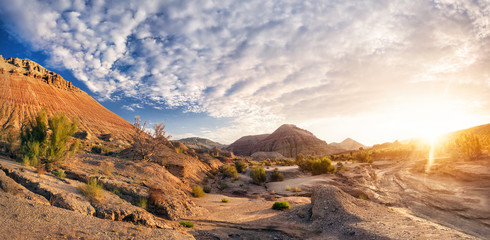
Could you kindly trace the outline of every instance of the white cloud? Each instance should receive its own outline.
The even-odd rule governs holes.
[[[410,100],[414,94],[431,95],[452,93],[454,98],[469,98],[484,102],[473,109],[481,114],[488,105],[490,50],[489,34],[490,6],[482,1],[310,1],[149,1],[91,1],[86,4],[82,1],[13,1],[0,0],[3,6],[0,10],[12,33],[50,54],[53,64],[58,63],[73,71],[75,76],[82,81],[101,98],[114,99],[129,97],[169,107],[181,107],[190,111],[203,112],[215,117],[234,117],[232,125],[217,132],[213,139],[227,141],[243,134],[271,131],[282,122],[305,123],[335,117],[350,117],[368,112],[381,113],[386,105]],[[130,110],[136,107],[127,105],[123,108]]]

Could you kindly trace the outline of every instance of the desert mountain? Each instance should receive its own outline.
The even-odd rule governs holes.
[[[237,155],[241,155],[246,156],[250,155],[253,153],[252,151],[255,145],[270,135],[271,134],[263,134],[259,135],[251,135],[242,137],[237,140],[227,147],[225,150],[232,152]]]
[[[350,138],[348,138],[339,143],[330,143],[330,145],[338,148],[348,150],[346,151],[355,150],[359,150],[359,148],[364,147],[362,148],[366,147],[362,144]]]
[[[209,139],[196,137],[189,137],[191,138],[186,138],[178,140],[175,141],[177,141],[185,144],[187,147],[195,149],[211,150],[215,148],[223,149],[227,147],[228,146],[217,142],[215,142]]]
[[[230,145],[227,150],[232,151],[236,154],[241,155],[250,155],[256,152],[276,152],[281,154],[286,157],[295,157],[299,154],[310,155],[326,155],[338,152],[343,150],[327,144],[326,142],[319,139],[310,132],[290,124],[284,124],[271,134],[267,134],[242,137]]]
[[[10,128],[19,129],[22,124],[35,115],[44,107],[49,115],[59,112],[64,112],[67,116],[78,118],[79,124],[79,129],[88,132],[88,138],[96,138],[103,134],[111,134],[111,137],[122,140],[130,140],[130,135],[134,128],[131,124],[104,107],[89,95],[73,85],[72,83],[65,80],[59,75],[46,69],[33,61],[14,58],[4,59],[0,54],[0,123],[3,129]]]

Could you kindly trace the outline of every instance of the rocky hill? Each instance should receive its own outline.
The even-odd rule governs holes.
[[[231,152],[232,152],[237,155],[248,156],[252,154],[253,152],[254,146],[262,140],[269,136],[271,134],[263,134],[259,135],[254,135],[246,136],[242,137],[231,144],[225,149]]]
[[[348,138],[339,143],[330,143],[331,146],[336,147],[340,149],[345,149],[346,151],[357,150],[362,147],[366,147],[362,144],[350,138]]]
[[[286,157],[295,157],[299,154],[310,155],[327,155],[343,151],[344,150],[329,145],[324,141],[319,139],[310,132],[290,124],[284,124],[271,134],[267,134],[242,137],[230,145],[227,150],[232,151],[236,154],[241,155],[250,155],[256,152],[276,152]]]
[[[191,138],[186,138],[178,140],[175,141],[177,141],[185,144],[187,147],[195,149],[211,150],[215,148],[222,149],[226,148],[228,146],[217,142],[215,142],[209,139],[196,137],[189,137]]]
[[[95,139],[104,134],[110,134],[110,137],[125,141],[130,140],[130,135],[133,131],[133,125],[105,108],[89,95],[73,85],[72,83],[65,80],[59,75],[42,67],[33,61],[14,58],[4,59],[0,54],[0,124],[3,129],[11,128],[19,129],[22,124],[35,115],[44,107],[47,111],[48,115],[63,111],[68,117],[76,117],[79,122],[79,129],[86,132],[87,137]]]

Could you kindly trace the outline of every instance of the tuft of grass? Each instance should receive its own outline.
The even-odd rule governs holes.
[[[139,198],[138,203],[137,201],[137,206],[142,208],[145,209],[147,208],[147,199],[145,198]]]
[[[210,186],[204,186],[203,189],[205,193],[210,193],[212,189]]]
[[[203,190],[200,186],[194,186],[192,189],[192,195],[197,198],[199,198],[205,196],[205,192]]]
[[[221,201],[221,202],[226,203],[230,202],[228,201],[230,200],[226,198],[222,198]]]
[[[221,191],[227,188],[228,188],[228,184],[224,182],[222,182],[218,187],[220,191],[221,189]]]
[[[104,164],[102,169],[102,173],[107,176],[112,176],[112,173],[114,170],[112,165],[108,163]]]
[[[194,226],[194,224],[190,221],[180,221],[180,225],[181,225],[187,228],[193,228]]]
[[[53,174],[58,178],[62,179],[66,177],[66,175],[65,171],[61,169],[56,169],[58,170],[53,171]]]
[[[292,191],[295,192],[301,192],[302,190],[300,187],[296,186],[292,188]]]
[[[364,200],[368,200],[368,197],[363,194],[361,194],[357,197],[360,199]]]
[[[79,187],[80,190],[83,195],[91,200],[95,201],[99,201],[103,196],[103,188],[102,184],[99,184],[96,179],[92,178],[90,179],[89,179],[86,185]]]
[[[287,191],[291,191],[292,190],[291,186],[287,185],[286,184],[285,190]]]
[[[290,209],[290,206],[288,202],[284,201],[277,201],[273,204],[272,209],[277,210],[283,210]]]

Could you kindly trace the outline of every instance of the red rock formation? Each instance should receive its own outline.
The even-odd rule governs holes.
[[[248,156],[252,154],[253,153],[252,151],[256,144],[270,135],[271,134],[264,134],[260,135],[256,135],[246,136],[242,137],[234,142],[225,149],[226,150],[232,152],[237,155]]]
[[[67,116],[79,118],[79,129],[87,131],[89,135],[93,138],[105,133],[110,133],[114,138],[122,140],[130,140],[130,134],[134,131],[133,125],[105,108],[89,95],[73,85],[72,83],[65,80],[59,75],[42,67],[38,64],[29,60],[24,60],[16,58],[4,59],[0,54],[0,68],[4,70],[0,72],[0,123],[3,128],[11,127],[19,129],[22,124],[32,117],[35,116],[40,109],[45,108],[49,114],[60,112],[64,112]]]

